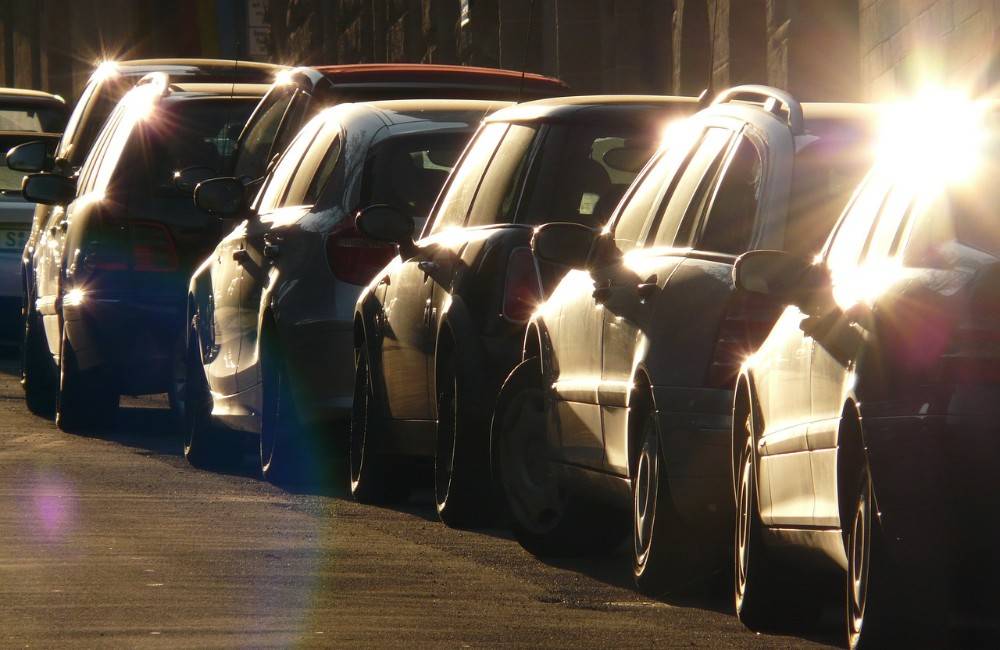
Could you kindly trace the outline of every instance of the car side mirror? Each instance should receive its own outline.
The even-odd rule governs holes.
[[[11,170],[29,173],[35,173],[51,170],[53,165],[52,154],[52,145],[43,141],[30,141],[11,148],[6,155],[6,166]]]
[[[745,253],[738,258],[734,266],[733,273],[734,284],[739,290],[770,296],[785,304],[796,305],[805,312],[809,312],[811,306],[816,305],[815,294],[824,287],[830,287],[829,273],[824,265],[814,263],[809,259],[783,251],[773,250],[758,250]]]
[[[355,219],[355,226],[360,233],[369,238],[376,241],[398,244],[401,255],[404,259],[412,257],[416,249],[414,241],[415,226],[412,218],[387,205],[380,204],[367,207],[359,212]]]
[[[578,223],[564,222],[557,222],[543,225],[536,229],[532,238],[531,247],[534,254],[542,261],[570,268],[585,268],[598,235],[598,231]]]
[[[58,174],[34,173],[23,178],[22,185],[22,196],[26,201],[48,205],[68,205],[76,196],[76,184],[74,180]]]
[[[230,177],[222,177],[205,180],[195,185],[193,194],[194,202],[199,208],[213,215],[224,218],[235,214],[244,208],[246,201],[246,188],[239,179]]]
[[[173,184],[176,189],[185,194],[191,194],[199,184],[218,175],[217,171],[210,167],[206,166],[189,166],[179,171],[175,171],[173,175]]]

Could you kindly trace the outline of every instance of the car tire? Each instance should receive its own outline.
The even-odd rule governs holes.
[[[360,503],[373,504],[388,504],[403,501],[409,496],[410,488],[393,459],[380,451],[380,436],[385,426],[379,403],[375,396],[374,383],[366,350],[362,348],[357,353],[354,397],[350,424],[349,443],[349,461],[350,491],[353,498]]]
[[[64,326],[61,338],[59,372],[59,385],[57,394],[55,420],[57,427],[64,432],[79,432],[110,424],[114,420],[119,404],[119,393],[107,373],[98,368],[84,372],[79,369],[75,352],[68,338]]]
[[[693,583],[698,573],[697,554],[684,534],[686,530],[672,502],[655,411],[649,407],[638,411],[643,413],[641,435],[642,446],[638,450],[632,471],[632,525],[633,577],[638,590],[650,596],[681,590]]]
[[[735,565],[734,597],[737,616],[744,625],[753,631],[780,631],[806,629],[813,624],[821,612],[821,600],[809,581],[810,575],[794,568],[780,565],[775,562],[763,540],[764,526],[759,512],[753,409],[747,398],[741,395],[737,400],[733,423],[734,433],[742,438],[742,448],[734,446],[739,452],[734,458],[736,497],[736,518],[734,551]]]
[[[180,336],[175,341],[170,355],[169,364],[170,379],[167,392],[169,409],[171,418],[178,428],[185,428],[185,395],[188,373],[189,350],[184,336]]]
[[[175,397],[179,402],[179,410],[183,415],[183,427],[184,437],[183,454],[188,463],[193,466],[206,469],[219,467],[227,460],[220,431],[211,422],[212,400],[201,356],[196,332],[192,329],[188,337],[186,361],[184,368],[185,378],[182,387],[178,387]]]
[[[286,364],[272,333],[265,333],[261,347],[262,407],[260,429],[260,475],[266,480],[276,484],[300,483],[304,481],[304,438],[306,433],[298,413]]]
[[[29,309],[24,321],[24,335],[22,344],[21,375],[20,381],[24,392],[26,406],[33,414],[43,417],[52,417],[55,413],[58,385],[58,369],[50,354],[39,314],[33,310]]]
[[[892,570],[877,520],[870,473],[866,465],[853,491],[855,496],[851,522],[846,541],[848,568],[846,575],[846,622],[848,646],[853,650],[887,647],[897,640],[890,631],[906,629],[906,625],[899,625],[901,612],[897,609],[898,599],[893,589]]]
[[[491,450],[494,474],[505,503],[514,536],[527,551],[539,557],[570,557],[608,553],[620,545],[628,529],[624,514],[603,504],[591,503],[568,490],[557,465],[551,461],[552,455],[546,436],[546,411],[539,358],[531,357],[517,366],[506,380],[499,395],[493,425]]]
[[[463,397],[462,386],[467,385],[459,378],[454,356],[446,361],[439,380],[437,408],[438,417],[434,464],[434,489],[436,510],[441,521],[452,528],[470,528],[488,525],[494,520],[493,504],[489,474],[489,439],[485,425],[477,425],[477,419],[469,411],[468,399]]]

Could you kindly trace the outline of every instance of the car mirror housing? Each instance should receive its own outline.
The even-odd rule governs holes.
[[[215,177],[219,174],[209,166],[189,166],[179,171],[175,171],[173,175],[173,184],[176,189],[185,194],[189,194],[193,193],[198,184]]]
[[[534,254],[542,261],[570,268],[585,268],[598,233],[595,229],[577,223],[565,222],[557,222],[543,225],[536,229],[532,238],[531,247]]]
[[[62,175],[45,173],[34,173],[25,177],[22,182],[22,195],[24,199],[30,202],[48,205],[67,205],[76,197],[76,182]]]
[[[373,240],[398,245],[404,257],[410,257],[415,248],[414,239],[415,227],[413,219],[390,206],[381,204],[370,206],[360,211],[355,218],[355,226],[360,233]]]
[[[6,164],[9,169],[27,173],[35,173],[51,170],[53,162],[52,157],[52,145],[43,141],[30,141],[11,148],[6,155]]]
[[[195,186],[193,195],[195,204],[200,208],[211,214],[221,217],[227,217],[235,214],[244,208],[246,197],[246,188],[239,179],[230,177],[222,177],[201,181]]]

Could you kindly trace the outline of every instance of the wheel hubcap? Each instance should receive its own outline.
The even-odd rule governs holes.
[[[637,463],[635,480],[634,497],[634,548],[638,566],[644,565],[647,559],[651,548],[658,492],[659,456],[658,437],[651,417],[645,425],[646,433],[644,443]]]
[[[869,492],[866,481],[861,490],[851,532],[849,579],[848,591],[849,601],[849,630],[851,646],[855,646],[862,629],[866,605],[870,556],[870,534],[871,530]]]
[[[749,563],[750,543],[751,513],[753,488],[752,482],[753,478],[752,465],[753,459],[752,446],[753,442],[750,434],[749,415],[744,425],[746,441],[740,460],[740,470],[737,499],[736,564],[737,575],[736,584],[736,590],[737,608],[741,604],[746,588]]]

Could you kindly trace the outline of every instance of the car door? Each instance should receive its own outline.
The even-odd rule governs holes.
[[[334,137],[339,136],[339,125],[335,123],[324,124],[322,119],[316,119],[305,126],[291,143],[265,182],[255,208],[245,224],[233,255],[238,262],[241,270],[238,286],[238,313],[239,351],[236,374],[236,389],[242,396],[240,402],[251,412],[260,413],[259,394],[245,392],[260,384],[259,359],[259,332],[262,294],[270,281],[274,258],[270,249],[264,250],[269,245],[276,249],[281,229],[294,223],[310,210],[311,206],[303,204],[306,191],[319,163]]]
[[[430,374],[432,370],[430,360],[435,341],[431,326],[435,277],[441,282],[455,261],[465,236],[462,229],[485,171],[508,128],[507,123],[491,123],[480,129],[447,183],[420,240],[415,255],[394,267],[387,277],[388,283],[383,304],[384,324],[381,353],[381,361],[389,414],[393,419],[432,420],[433,415]]]
[[[237,372],[241,342],[239,325],[240,285],[243,271],[239,253],[245,236],[247,221],[242,219],[219,243],[214,250],[210,268],[211,290],[208,300],[207,313],[201,316],[210,322],[211,332],[211,343],[205,354],[207,381],[212,392],[224,396],[231,396],[237,393]]]
[[[679,312],[673,305],[668,281],[685,259],[683,248],[688,244],[684,226],[703,206],[703,199],[714,184],[716,173],[727,152],[734,133],[728,128],[713,126],[697,133],[697,143],[679,142],[668,149],[622,210],[623,219],[633,210],[646,211],[647,231],[640,246],[631,247],[616,234],[616,247],[624,253],[616,268],[610,269],[604,282],[610,288],[599,301],[603,308],[598,310],[602,317],[601,370],[597,396],[602,418],[605,469],[621,475],[628,475],[627,413],[636,370],[648,348],[651,327],[662,333],[677,323]],[[685,314],[681,320],[691,322],[690,314]],[[679,238],[684,240],[680,249],[676,245]]]
[[[858,213],[854,222],[845,221],[843,235],[838,231],[828,263],[838,296],[838,305],[844,314],[825,329],[816,333],[816,343],[813,348],[811,370],[812,418],[808,435],[815,496],[814,525],[836,527],[841,526],[837,490],[837,451],[841,418],[845,400],[852,387],[856,361],[863,346],[874,332],[874,315],[870,308],[880,288],[893,277],[893,246],[913,199],[912,190],[904,185],[889,192],[886,184],[874,179],[869,181],[859,201],[851,210]],[[863,247],[860,252],[857,248],[859,241]],[[838,247],[838,239],[846,242]],[[847,229],[856,227],[853,234]]]

